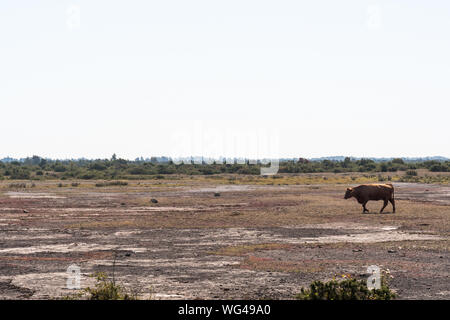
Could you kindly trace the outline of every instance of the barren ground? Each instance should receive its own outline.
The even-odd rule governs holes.
[[[77,264],[82,272],[81,286],[85,287],[93,284],[92,274],[102,271],[112,276],[115,259],[114,275],[117,282],[140,293],[143,298],[168,299],[290,299],[313,280],[327,280],[346,273],[363,279],[368,266],[373,265],[390,270],[392,287],[402,299],[450,299],[450,187],[446,185],[430,185],[395,183],[398,213],[393,214],[389,203],[385,214],[378,214],[382,202],[368,202],[369,214],[361,214],[362,208],[354,199],[343,200],[346,185],[332,183],[309,185],[296,184],[280,185],[275,182],[269,185],[224,183],[223,179],[180,177],[169,180],[130,181],[128,186],[95,187],[95,182],[81,181],[79,187],[72,187],[69,180],[60,188],[57,182],[36,182],[34,187],[11,189],[6,181],[0,182],[0,299],[37,299],[60,298],[73,292],[66,288],[67,266]],[[158,204],[151,203],[150,198],[158,199]]]

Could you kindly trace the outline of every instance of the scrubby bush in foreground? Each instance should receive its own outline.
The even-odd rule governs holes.
[[[384,274],[381,280],[381,288],[371,290],[367,288],[366,280],[358,280],[347,276],[344,280],[339,281],[334,279],[328,282],[316,281],[312,282],[308,288],[302,288],[300,293],[296,295],[296,299],[303,300],[390,300],[396,297],[395,293],[388,287],[387,278]]]
[[[97,273],[91,276],[96,278],[96,283],[94,288],[88,287],[75,294],[70,295],[62,297],[63,300],[86,300],[84,299],[91,300],[138,300],[138,295],[136,292],[132,292],[126,289],[120,285],[116,284],[115,280],[110,280],[105,273]]]
[[[137,296],[126,292],[126,290],[120,285],[116,284],[114,280],[110,280],[104,273],[97,273],[96,278],[97,282],[94,288],[89,287],[83,290],[88,294],[88,300],[137,300]]]

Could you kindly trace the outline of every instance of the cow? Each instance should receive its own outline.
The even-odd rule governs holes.
[[[383,200],[384,204],[380,211],[381,214],[387,205],[389,200],[391,202],[393,209],[393,214],[395,211],[394,188],[392,184],[365,184],[357,187],[351,188],[352,187],[347,188],[344,199],[348,199],[354,196],[363,207],[363,213],[370,211],[366,207],[367,202],[370,200]]]

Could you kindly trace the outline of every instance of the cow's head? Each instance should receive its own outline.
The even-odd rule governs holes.
[[[347,188],[344,198],[345,199],[351,198],[353,196],[352,192],[353,194],[353,190],[350,186],[349,188]]]

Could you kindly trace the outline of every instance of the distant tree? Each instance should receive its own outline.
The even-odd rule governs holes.
[[[42,158],[39,163],[39,167],[44,168],[47,164],[47,160]]]
[[[101,162],[96,162],[92,164],[91,164],[89,168],[89,169],[94,170],[102,171],[107,169],[105,168],[107,168],[105,164]]]
[[[429,170],[433,172],[445,172],[447,171],[447,167],[442,164],[435,164],[431,166]]]
[[[38,156],[34,155],[31,159],[31,164],[33,165],[37,165],[41,162],[41,158]]]

